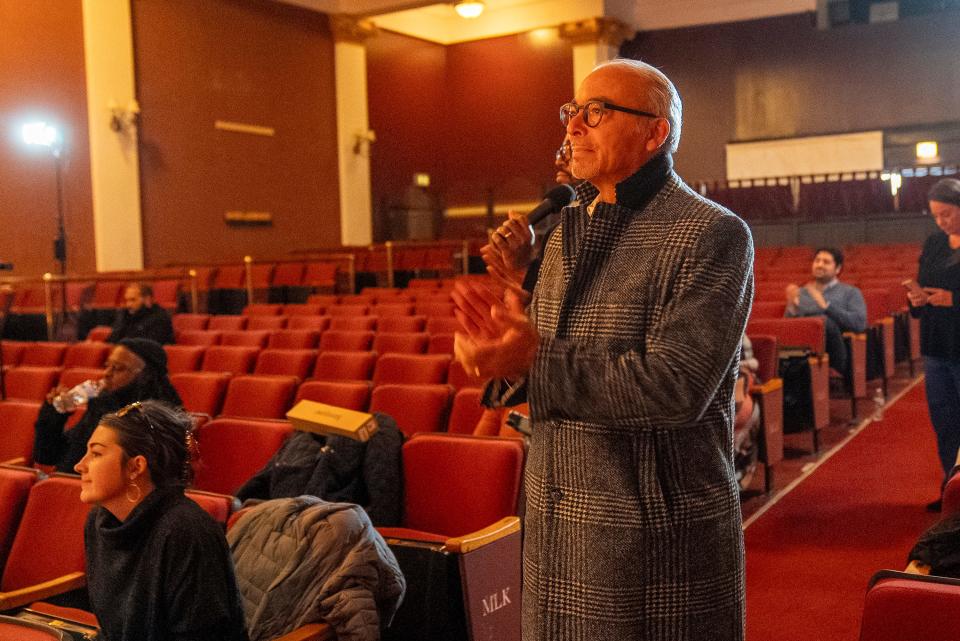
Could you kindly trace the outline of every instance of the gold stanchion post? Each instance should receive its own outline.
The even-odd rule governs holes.
[[[252,257],[248,255],[244,257],[245,277],[247,296],[247,305],[253,304],[253,295],[252,272]]]
[[[190,269],[188,273],[190,280],[191,306],[191,313],[198,313],[199,306],[198,303],[198,294],[197,273],[195,269]]]
[[[54,323],[53,314],[53,303],[52,286],[51,282],[53,277],[51,273],[48,272],[43,275],[43,279],[45,306],[45,313],[47,333],[47,340],[52,342],[53,338]]]
[[[395,276],[394,275],[393,252],[393,241],[386,241],[385,246],[386,250],[387,272],[387,286],[391,288],[394,287]]]

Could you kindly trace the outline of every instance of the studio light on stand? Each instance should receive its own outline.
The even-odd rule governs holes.
[[[65,228],[62,166],[63,137],[61,133],[55,126],[43,121],[38,121],[25,124],[22,128],[23,141],[28,145],[48,148],[54,159],[56,178],[57,206],[57,235],[54,241],[54,259],[59,262],[59,271],[62,276],[66,276],[67,270],[67,245]],[[61,301],[62,307],[61,324],[66,321],[67,307],[66,284],[64,280],[61,284]]]

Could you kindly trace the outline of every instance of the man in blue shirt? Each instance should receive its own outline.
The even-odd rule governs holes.
[[[801,287],[795,284],[788,285],[786,289],[786,317],[823,316],[825,328],[825,344],[832,368],[843,374],[847,374],[848,354],[842,334],[846,332],[864,332],[866,327],[866,305],[861,291],[856,287],[840,282],[838,278],[842,269],[844,257],[842,251],[836,248],[824,247],[816,250],[812,266],[812,280]]]

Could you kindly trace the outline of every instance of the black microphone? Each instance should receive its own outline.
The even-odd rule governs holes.
[[[533,226],[549,215],[561,209],[566,206],[576,198],[576,193],[574,189],[566,184],[560,184],[548,191],[543,200],[527,215],[528,223]]]
[[[14,269],[14,267],[13,263],[5,262],[0,262],[0,271],[9,271]]]

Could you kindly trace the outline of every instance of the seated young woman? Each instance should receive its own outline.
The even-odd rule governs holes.
[[[102,418],[87,443],[86,454],[75,467],[81,478],[81,501],[94,504],[85,527],[86,572],[91,606],[101,625],[100,638],[109,641],[247,641],[243,613],[231,559],[222,528],[183,492],[190,479],[191,421],[187,413],[156,401],[136,402]]]

